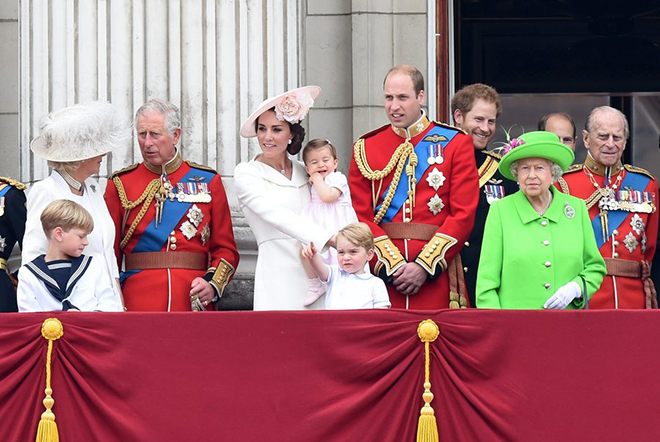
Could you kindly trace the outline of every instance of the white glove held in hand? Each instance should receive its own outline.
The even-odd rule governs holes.
[[[571,281],[558,289],[545,303],[543,307],[545,309],[565,309],[573,300],[582,297],[582,292],[577,282]]]

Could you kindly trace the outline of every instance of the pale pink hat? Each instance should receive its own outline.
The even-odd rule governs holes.
[[[255,111],[250,115],[243,125],[240,133],[242,137],[248,138],[256,136],[255,122],[259,116],[269,109],[274,108],[278,120],[282,121],[286,121],[292,124],[298,123],[306,117],[315,100],[321,94],[321,89],[319,86],[311,85],[294,89],[272,98],[267,99],[259,105]]]

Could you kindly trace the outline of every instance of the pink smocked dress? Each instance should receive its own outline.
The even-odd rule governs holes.
[[[340,172],[334,172],[327,175],[324,180],[327,185],[338,189],[342,192],[341,196],[335,201],[331,203],[324,203],[320,198],[314,186],[311,186],[311,202],[300,214],[309,219],[319,226],[329,232],[337,233],[340,229],[349,224],[358,222],[357,216],[353,208],[347,178]],[[328,252],[322,254],[325,263],[331,265],[337,263],[336,252],[335,248],[329,248]]]

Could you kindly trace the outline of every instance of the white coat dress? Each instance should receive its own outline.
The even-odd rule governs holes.
[[[301,211],[310,203],[310,192],[307,173],[300,162],[292,159],[293,167],[291,181],[273,168],[254,159],[249,162],[237,165],[234,172],[235,188],[240,206],[256,238],[258,246],[258,254],[255,275],[254,310],[304,310],[303,303],[308,288],[308,279],[302,265],[300,253],[301,244],[313,241],[320,251],[333,235],[301,216]],[[315,309],[323,308],[325,301],[323,297],[308,308]]]
[[[108,281],[120,303],[119,291],[115,279],[119,277],[117,262],[114,251],[115,228],[104,199],[103,190],[95,179],[90,177],[84,181],[85,190],[82,196],[75,195],[71,191],[69,186],[59,173],[53,171],[50,176],[34,184],[27,195],[27,218],[21,258],[23,264],[30,262],[39,256],[46,253],[48,249],[48,241],[42,227],[40,219],[41,214],[47,205],[54,200],[63,199],[71,200],[81,205],[92,215],[94,222],[94,229],[88,237],[89,243],[83,254],[92,256],[102,263],[103,275]]]

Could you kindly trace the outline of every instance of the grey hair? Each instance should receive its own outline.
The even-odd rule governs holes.
[[[151,113],[156,113],[164,115],[164,123],[165,127],[171,135],[174,135],[175,130],[181,127],[181,116],[178,107],[166,100],[160,99],[152,99],[142,105],[137,111],[135,116],[134,125],[137,129],[137,121],[140,116]]]
[[[47,162],[48,166],[52,168],[53,170],[62,171],[67,173],[71,173],[76,171],[81,165],[83,161],[77,161],[63,162],[48,160]]]
[[[627,140],[629,137],[629,124],[627,118],[625,114],[619,110],[609,106],[600,106],[593,109],[590,113],[586,120],[585,125],[585,132],[591,132],[594,130],[593,123],[593,119],[596,113],[601,112],[608,112],[613,113],[618,115],[622,118],[624,126],[624,138]]]
[[[561,167],[556,163],[549,160],[551,164],[551,168],[552,180],[553,183],[559,180],[559,178],[563,175],[563,171]],[[518,159],[510,164],[510,171],[513,176],[517,181],[518,175]]]

